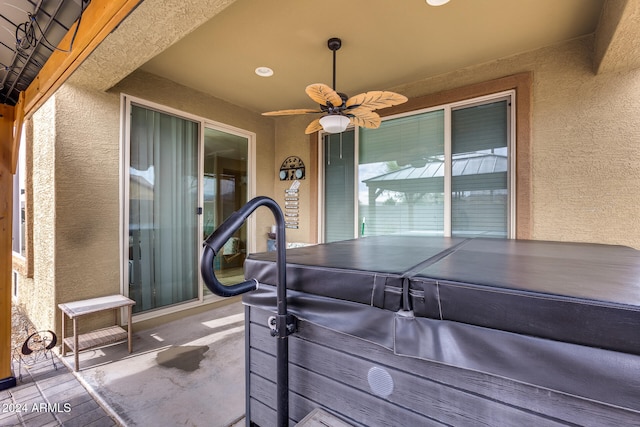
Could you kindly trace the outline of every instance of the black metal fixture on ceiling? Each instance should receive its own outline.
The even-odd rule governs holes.
[[[38,0],[7,0],[0,7],[0,103],[13,105],[17,103],[20,92],[24,91],[31,84],[53,52],[57,50],[71,51],[77,30],[81,24],[81,17],[90,0]],[[76,21],[78,22],[69,44],[65,46],[58,45]]]

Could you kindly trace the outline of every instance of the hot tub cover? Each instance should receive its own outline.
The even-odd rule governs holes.
[[[383,346],[398,355],[428,360],[498,376],[640,412],[640,300],[640,251],[626,247],[589,244],[476,238],[472,239],[407,236],[377,236],[287,250],[287,279],[289,311],[300,319]],[[275,311],[276,301],[275,287],[277,274],[274,253],[251,254],[245,263],[245,278],[255,278],[262,284],[257,291],[245,294],[243,301],[248,305]]]
[[[640,355],[640,251],[627,247],[595,244],[480,238],[446,238],[419,236],[373,236],[364,238],[287,250],[287,288],[305,293],[364,304],[392,311],[410,311],[417,317],[447,320],[577,344]],[[251,254],[245,264],[245,276],[267,284],[276,285],[275,253]]]

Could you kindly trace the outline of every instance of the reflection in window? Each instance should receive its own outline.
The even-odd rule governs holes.
[[[460,236],[482,235],[486,237],[507,237],[508,200],[508,153],[507,149],[508,137],[507,117],[508,111],[506,99],[498,102],[452,110],[452,234]]]
[[[368,235],[390,234],[417,231],[429,234],[443,235],[444,207],[444,110],[430,112],[384,121],[379,129],[362,129],[360,134],[359,191],[359,214],[365,226],[361,228],[361,234]]]

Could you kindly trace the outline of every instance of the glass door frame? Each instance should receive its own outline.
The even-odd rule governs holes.
[[[120,148],[119,174],[120,178],[120,209],[119,232],[120,262],[120,291],[122,295],[128,296],[129,268],[128,264],[129,228],[129,196],[130,139],[131,123],[131,103],[139,106],[199,123],[198,146],[198,197],[200,208],[204,203],[204,131],[205,127],[247,138],[248,143],[247,162],[247,199],[255,197],[255,187],[256,165],[255,161],[256,137],[255,133],[246,130],[188,113],[160,104],[140,98],[121,93]],[[218,301],[221,298],[214,295],[204,298],[203,283],[198,267],[198,299],[192,300],[132,315],[134,323],[154,318]],[[247,221],[247,254],[256,250],[256,219],[250,216]],[[199,215],[198,224],[198,236],[202,236],[204,226],[203,221],[203,215]],[[201,253],[202,241],[198,241],[197,253]],[[126,320],[126,315],[120,317]]]
[[[246,162],[247,174],[247,199],[242,203],[245,203],[255,196],[255,134],[238,128],[209,120],[203,120],[202,125],[200,139],[199,168],[199,195],[200,205],[204,210],[204,163],[205,153],[204,134],[205,128],[211,129],[247,139],[247,158]],[[248,254],[255,251],[256,243],[256,222],[254,216],[250,216],[247,221],[247,232],[246,253]],[[212,294],[204,295],[204,282],[199,274],[199,289],[201,301],[212,302],[218,301],[224,298]],[[204,215],[200,215],[199,235],[202,236],[204,231]]]

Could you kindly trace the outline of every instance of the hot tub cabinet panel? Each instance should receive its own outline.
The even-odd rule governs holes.
[[[640,425],[640,354],[637,336],[640,324],[640,255],[634,249],[597,245],[481,239],[390,238],[374,237],[287,251],[288,310],[298,318],[298,330],[289,337],[289,414],[291,426],[319,407],[351,424],[366,426],[454,426]],[[261,281],[259,290],[246,294],[247,420],[262,427],[275,424],[276,338],[272,337],[266,321],[275,312],[275,265],[271,254],[254,254],[245,263],[245,276]],[[385,258],[383,248],[395,250],[392,260]]]

